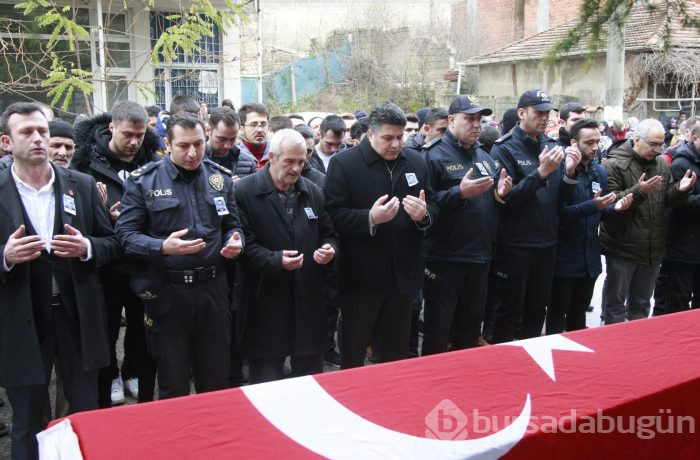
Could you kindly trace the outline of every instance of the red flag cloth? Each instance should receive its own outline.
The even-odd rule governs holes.
[[[69,417],[85,459],[177,458],[210,459],[283,457],[288,458],[439,458],[539,458],[700,458],[694,420],[700,421],[700,311],[693,311],[623,324],[380,365],[133,406],[75,414]]]

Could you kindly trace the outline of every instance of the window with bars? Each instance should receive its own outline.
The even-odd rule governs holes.
[[[203,37],[198,44],[203,51],[195,54],[188,54],[181,50],[177,52],[174,60],[168,64],[161,59],[161,65],[154,68],[156,104],[165,110],[169,109],[170,101],[176,96],[185,94],[194,96],[199,102],[205,102],[211,107],[219,106],[219,99],[222,69],[221,62],[221,35],[217,25],[212,23],[213,37]],[[151,43],[153,47],[161,35],[168,27],[176,25],[176,21],[167,17],[177,13],[163,12],[151,12],[150,23]]]

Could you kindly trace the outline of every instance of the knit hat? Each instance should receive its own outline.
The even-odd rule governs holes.
[[[75,141],[75,133],[74,129],[72,125],[62,120],[54,120],[49,122],[49,133],[50,137],[57,137],[68,138]]]

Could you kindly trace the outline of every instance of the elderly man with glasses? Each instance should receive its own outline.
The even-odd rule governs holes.
[[[604,296],[604,317],[605,325],[648,317],[652,292],[660,265],[665,256],[667,233],[666,208],[681,205],[687,198],[697,178],[694,172],[688,171],[679,181],[675,181],[668,165],[659,154],[664,143],[664,127],[658,120],[648,119],[640,123],[633,138],[611,151],[606,166],[609,190],[617,194],[616,200],[630,193],[634,196],[633,203],[627,212],[613,215],[601,224],[600,239],[603,253],[606,257],[607,271],[607,284]]]

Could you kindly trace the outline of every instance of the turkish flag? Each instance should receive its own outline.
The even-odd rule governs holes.
[[[608,458],[700,458],[694,422],[700,414],[700,367],[696,364],[700,351],[700,312],[692,311],[647,320],[361,368],[133,406],[75,414],[69,417],[84,459],[158,458],[265,458],[277,456],[288,458],[499,458]],[[43,439],[45,449],[52,441]]]

